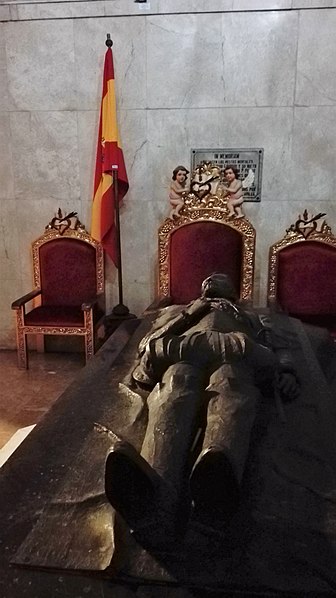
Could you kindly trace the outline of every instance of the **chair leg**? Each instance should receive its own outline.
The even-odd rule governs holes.
[[[44,353],[45,351],[45,342],[44,335],[42,334],[37,334],[36,337],[36,349],[38,353]]]
[[[18,363],[18,367],[21,369],[28,369],[28,363],[27,342],[27,337],[25,333],[23,332],[22,328],[17,328],[17,349]]]
[[[93,323],[92,310],[88,311],[84,311],[84,317],[86,332],[85,337],[85,356],[86,364],[94,355],[94,338]]]
[[[27,339],[25,333],[23,329],[24,323],[24,317],[25,313],[24,310],[24,306],[21,306],[16,312],[16,335],[17,347],[18,367],[21,369],[28,369]]]

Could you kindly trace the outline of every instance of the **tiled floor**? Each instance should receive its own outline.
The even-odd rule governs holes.
[[[84,365],[84,354],[76,353],[30,353],[29,370],[19,370],[17,366],[17,357],[15,351],[1,351],[0,356],[0,451],[19,429],[36,424],[73,380],[78,372]]]

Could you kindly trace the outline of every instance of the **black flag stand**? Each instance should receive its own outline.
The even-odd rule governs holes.
[[[105,317],[105,338],[108,338],[123,320],[136,318],[136,315],[130,313],[128,307],[123,302],[122,266],[121,248],[120,220],[118,190],[118,165],[112,165],[112,178],[114,199],[115,221],[116,244],[117,258],[118,284],[119,302],[112,310],[111,314]]]

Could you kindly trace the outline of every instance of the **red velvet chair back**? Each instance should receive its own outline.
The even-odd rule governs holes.
[[[39,247],[40,279],[40,284],[42,291],[42,305],[77,306],[93,299],[97,293],[96,252],[95,247],[84,241],[70,237],[61,237],[45,243]]]
[[[183,209],[182,216],[176,219],[166,219],[159,229],[159,299],[170,297],[175,304],[186,304],[200,295],[201,283],[206,277],[215,272],[220,272],[228,274],[232,280],[241,299],[247,302],[252,302],[255,249],[255,230],[249,221],[245,218],[230,219],[225,204],[220,208],[212,204],[199,201],[200,206],[195,210],[192,205],[186,203]]]
[[[320,241],[307,241],[293,244],[281,250],[278,256],[277,289],[277,300],[284,311],[298,316],[336,314],[336,248]]]
[[[202,281],[213,272],[221,272],[229,275],[239,295],[241,291],[242,257],[243,251],[243,238],[237,230],[216,222],[195,222],[176,229],[170,236],[170,294],[174,303],[181,304],[187,303],[199,296]]]

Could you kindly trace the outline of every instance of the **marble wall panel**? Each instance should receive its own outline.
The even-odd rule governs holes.
[[[239,10],[265,10],[286,9],[292,7],[292,0],[233,0],[232,11]]]
[[[17,18],[20,20],[43,19],[85,17],[95,17],[104,16],[104,4],[103,0],[80,1],[59,3],[51,2],[33,4],[35,3],[22,3],[17,6]]]
[[[14,187],[13,164],[10,124],[10,117],[8,112],[0,112],[0,189],[0,200],[14,199]]]
[[[296,104],[301,106],[336,105],[336,68],[335,64],[336,46],[336,10],[330,10],[310,11],[302,12],[300,19],[297,65]]]
[[[120,110],[118,124],[128,177],[131,184],[127,196],[127,201],[134,202],[151,199],[152,198],[148,183],[148,173],[151,168],[147,161],[147,111],[143,110]]]
[[[148,107],[170,108],[257,105],[273,106],[293,104],[298,18],[296,13],[274,11],[263,13],[236,13],[193,15],[155,16],[148,17],[147,63],[148,67]]]
[[[111,18],[86,20],[79,20],[74,22],[74,30],[77,82],[77,110],[96,110],[101,101],[104,57],[107,49],[105,45],[106,34],[110,32],[113,43],[113,53],[115,72],[117,109],[140,108],[146,108],[146,50],[145,17],[140,17],[133,19],[121,18],[115,19]]]
[[[141,283],[146,284],[149,277],[149,244],[152,233],[149,229],[147,215],[150,208],[150,202],[134,202],[130,205],[125,199],[121,207],[120,216],[121,236],[123,267],[126,279],[133,284]]]
[[[78,113],[78,142],[80,195],[82,202],[92,202],[93,195],[96,157],[96,152],[99,121],[99,111],[82,111]],[[83,222],[87,225],[90,223],[84,219]],[[83,212],[86,214],[86,207]]]
[[[0,203],[0,236],[1,240],[0,247],[0,281],[20,278],[22,274],[20,267],[19,269],[20,259],[20,250],[18,242],[18,218],[15,201],[2,199]],[[3,283],[1,282],[1,287],[3,287]]]
[[[145,3],[137,3],[133,2],[125,3],[125,0],[105,0],[104,5],[105,15],[108,16],[142,15],[155,14],[158,12],[158,8],[161,0],[150,0]]]
[[[22,283],[19,278],[9,277],[11,278],[1,280],[0,307],[0,349],[15,349],[16,345],[15,328],[15,314],[13,310],[11,310],[11,303],[22,295]]]
[[[336,150],[336,106],[303,107],[294,108],[293,148],[291,175],[292,175],[291,194],[295,199],[303,196],[308,200],[330,200],[335,198],[336,180],[335,158]]]
[[[148,108],[165,108],[208,107],[221,105],[221,100],[223,93],[221,30],[221,18],[215,14],[202,14],[200,15],[155,16],[147,17],[147,82]]]
[[[60,21],[38,21],[6,23],[5,28],[9,92],[13,103],[13,109],[20,110],[70,110],[75,108],[76,90],[76,84],[73,36],[73,23],[70,19]]]
[[[91,228],[92,203],[92,198],[88,199],[90,200],[85,201],[85,200],[80,202],[80,210],[78,214],[78,216],[80,220],[84,225],[87,231],[90,232]]]
[[[4,5],[0,6],[0,14],[1,20],[19,20],[81,17],[124,16],[163,14],[202,13],[238,11],[243,12],[267,11],[302,8],[306,9],[336,7],[336,0],[210,0],[161,0],[149,0],[145,3],[136,3],[124,0],[64,0],[60,3],[48,0],[27,0],[19,2],[15,0],[1,0]]]
[[[233,5],[233,0],[211,0],[211,3],[207,0],[158,0],[158,13],[180,13],[184,12],[189,13],[224,11],[231,10]]]
[[[322,8],[335,7],[336,5],[336,0],[292,0],[292,8]]]
[[[9,110],[8,82],[7,71],[7,67],[6,52],[4,30],[5,32],[5,27],[3,23],[0,23],[0,87],[1,91],[0,96],[0,111]]]
[[[8,6],[0,5],[0,21],[2,21],[4,22],[9,20],[10,18],[10,7]]]
[[[293,104],[298,23],[298,13],[275,12],[256,13],[222,14],[222,57],[223,97],[220,105],[229,106],[288,106]]]
[[[15,153],[14,159],[15,171],[15,197],[24,201],[28,199],[50,199],[57,204],[62,201],[75,200],[79,198],[80,189],[79,184],[79,160],[77,134],[77,119],[75,113],[67,111],[45,112],[15,112],[10,115],[12,142]]]

